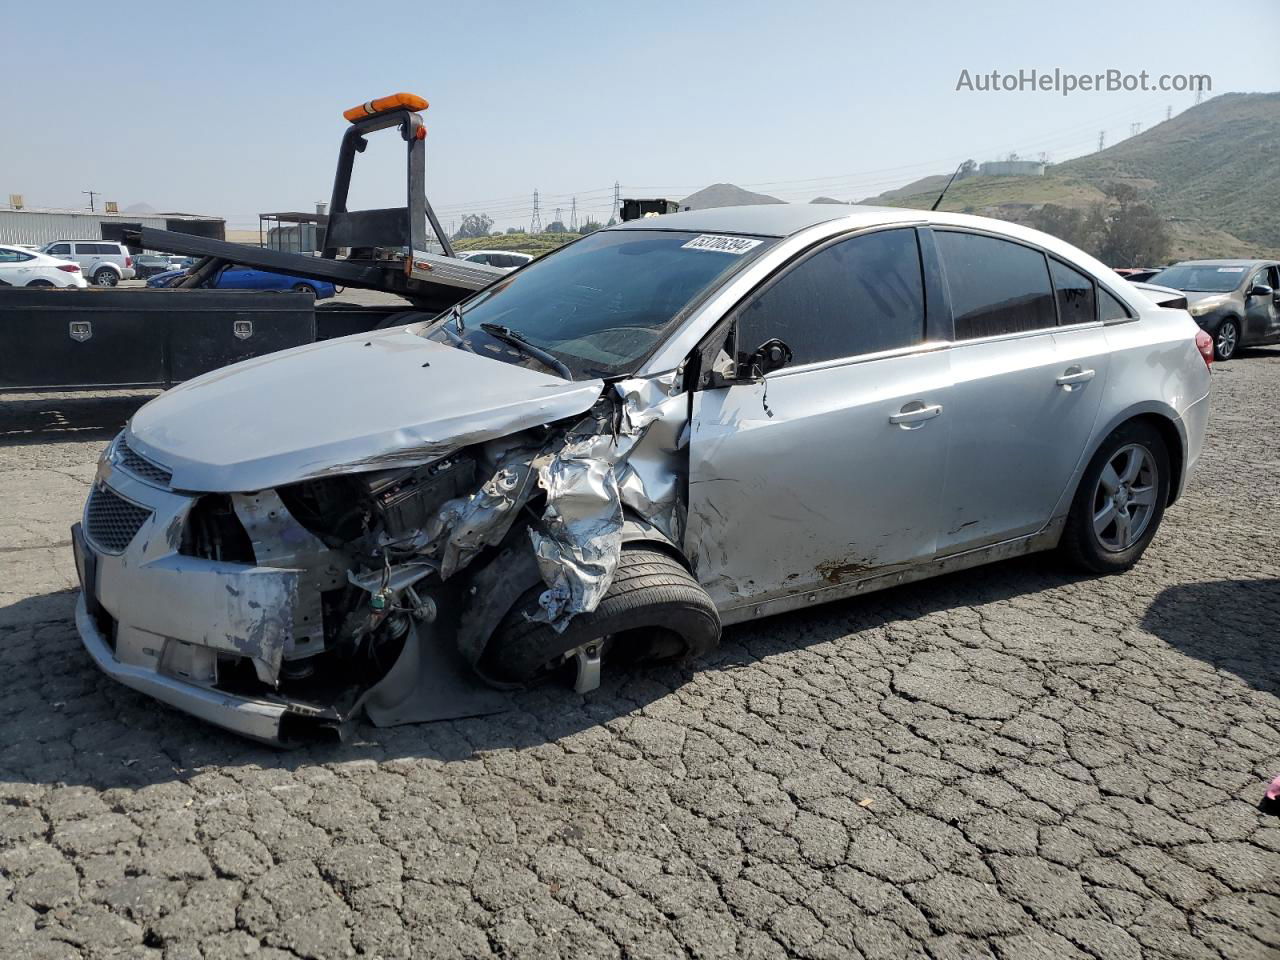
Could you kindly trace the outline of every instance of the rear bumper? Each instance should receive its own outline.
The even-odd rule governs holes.
[[[1191,404],[1182,411],[1181,418],[1185,436],[1186,449],[1179,494],[1185,490],[1199,462],[1205,438],[1210,410],[1210,394],[1206,393],[1203,397]]]
[[[75,615],[76,625],[84,647],[99,669],[113,679],[124,685],[201,719],[247,737],[274,744],[282,744],[281,723],[286,711],[285,705],[226,694],[163,675],[150,667],[124,664],[117,660],[88,609],[83,590],[77,600]]]

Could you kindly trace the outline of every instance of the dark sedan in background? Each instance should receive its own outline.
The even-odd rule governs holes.
[[[1280,262],[1263,260],[1199,260],[1180,262],[1164,269],[1150,279],[1150,283],[1179,290],[1187,294],[1188,310],[1200,327],[1213,337],[1216,360],[1227,361],[1242,347],[1280,343]]]
[[[310,293],[318,299],[333,297],[336,293],[336,287],[331,283],[321,280],[282,274],[238,266],[228,266],[216,274],[201,286],[218,289],[289,290]],[[188,272],[184,270],[173,270],[152,276],[146,283],[151,287],[167,287],[175,285]]]

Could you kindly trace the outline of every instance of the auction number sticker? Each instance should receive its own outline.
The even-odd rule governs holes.
[[[1244,272],[1245,267],[1219,267],[1216,272],[1225,273],[1240,273]]]
[[[762,240],[733,236],[704,234],[698,236],[682,245],[682,249],[687,249],[743,255],[761,244]]]

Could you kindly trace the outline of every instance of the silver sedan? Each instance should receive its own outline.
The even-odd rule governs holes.
[[[773,205],[699,211],[640,220],[589,235],[500,280],[443,315],[248,361],[190,381],[147,404],[106,451],[74,541],[83,585],[77,624],[91,657],[119,681],[245,735],[275,742],[346,728],[362,713],[385,725],[501,709],[505,690],[560,675],[587,691],[610,665],[706,653],[726,625],[1026,553],[1056,548],[1068,562],[1099,575],[1137,563],[1198,461],[1208,415],[1212,346],[1171,291],[1141,290],[1079,250],[1038,232],[978,217],[882,208]]]

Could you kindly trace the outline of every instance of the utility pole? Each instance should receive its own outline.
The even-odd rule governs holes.
[[[1105,141],[1105,130],[1101,130],[1099,133],[1097,150],[1100,152],[1104,149]]]
[[[91,190],[85,190],[81,193],[89,195],[90,208],[91,212],[95,212],[94,198],[99,192]]]
[[[541,233],[543,229],[540,212],[539,192],[536,188],[533,194],[533,201],[531,222],[529,232],[533,234]]]

